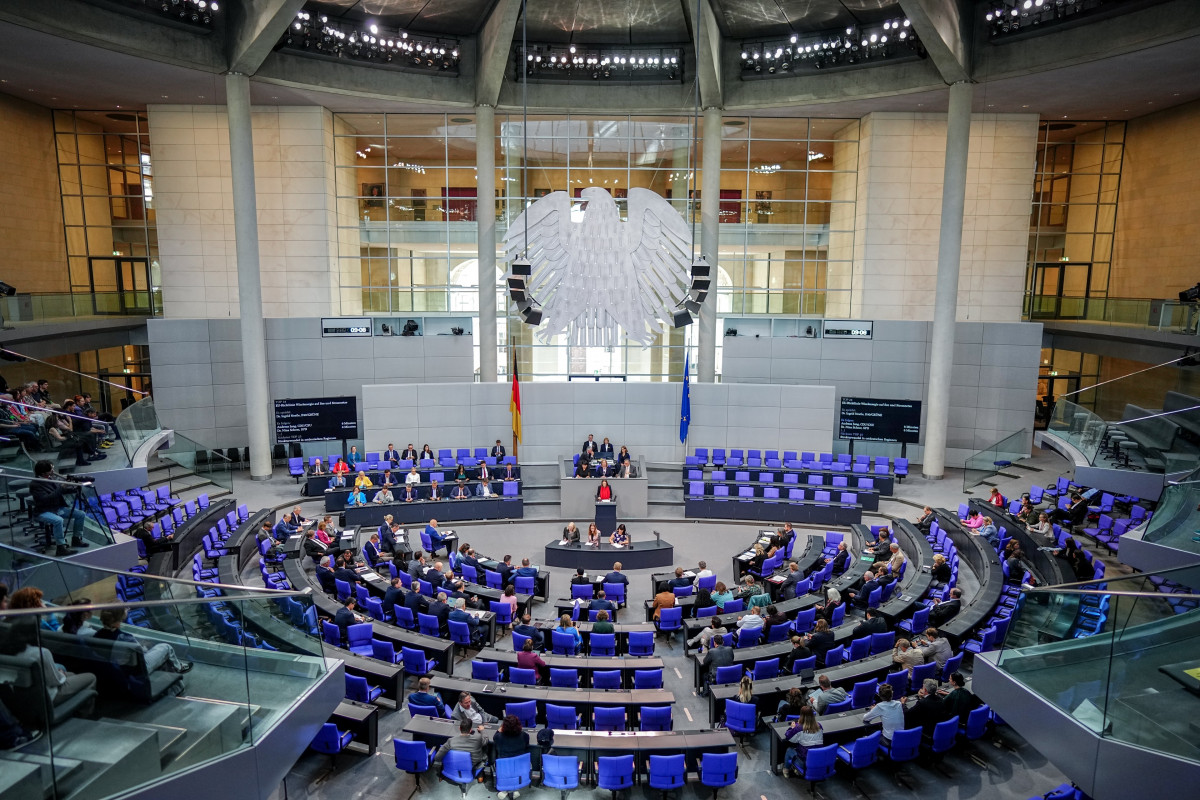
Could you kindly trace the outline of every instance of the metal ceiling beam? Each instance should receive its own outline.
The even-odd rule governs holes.
[[[475,86],[475,104],[493,106],[497,104],[512,50],[522,7],[522,0],[499,0],[480,31],[477,48],[478,52]]]
[[[972,35],[971,4],[956,0],[899,0],[900,5],[944,81],[951,84],[969,79],[972,67]]]
[[[295,19],[298,12],[303,8],[304,0],[242,0],[228,5],[227,44],[226,51],[230,71],[253,76]]]
[[[690,8],[687,0],[682,0],[688,13],[687,18],[691,32],[695,55],[697,80],[699,81],[701,105],[706,108],[723,108],[722,61],[722,37],[711,0],[700,0]],[[699,20],[695,19],[695,9],[699,10]]]

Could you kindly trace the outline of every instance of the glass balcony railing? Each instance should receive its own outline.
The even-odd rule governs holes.
[[[1185,551],[1200,553],[1200,537],[1197,530],[1200,526],[1200,483],[1193,481],[1170,484],[1163,491],[1152,519],[1143,535],[1143,540]]]
[[[25,455],[22,462],[9,462],[0,467],[0,543],[28,550],[45,550],[53,555],[57,548],[53,536],[56,525],[51,517],[39,517],[31,498],[31,485],[34,480],[33,465]],[[100,502],[94,484],[86,482],[87,475],[65,477],[52,472],[48,485],[62,489],[62,506],[53,512],[62,520],[63,541],[69,546],[73,540],[81,540],[88,547],[106,546],[114,542],[113,533]]]
[[[69,293],[19,293],[10,297],[0,299],[0,310],[6,324],[15,325],[67,320],[75,318],[118,316],[156,316],[161,314],[162,304],[160,289],[144,289],[142,290],[83,292]]]
[[[1098,735],[1200,762],[1200,746],[1191,724],[1200,710],[1200,594],[1200,568],[1191,567],[1119,578],[1102,583],[1025,591],[1011,619],[1009,634],[997,658],[997,667]]]
[[[125,408],[116,418],[114,423],[128,460],[132,461],[135,452],[148,440],[162,431],[162,426],[157,415],[152,397],[147,396]]]
[[[963,489],[966,491],[998,473],[1004,467],[1011,463],[1029,457],[1031,453],[1032,434],[1029,429],[1023,429],[966,458],[964,465],[964,478]]]
[[[1070,444],[1081,452],[1089,463],[1094,464],[1104,438],[1108,423],[1098,415],[1083,406],[1064,399],[1056,401],[1047,431]]]
[[[11,608],[0,622],[0,700],[30,741],[4,742],[0,755],[0,782],[13,797],[60,798],[118,796],[248,747],[260,740],[327,673],[320,642],[307,629],[314,610],[309,595],[157,578],[146,574],[112,572],[39,557],[0,546],[0,578],[11,587]]]
[[[1197,322],[1200,312],[1196,304],[1182,303],[1176,300],[1108,297],[1094,298],[1068,297],[1034,294],[1025,297],[1025,315],[1032,319],[1050,319],[1108,324],[1193,335],[1197,335]]]

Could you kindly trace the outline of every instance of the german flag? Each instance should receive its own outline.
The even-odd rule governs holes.
[[[510,411],[512,418],[512,430],[515,442],[519,442],[522,437],[520,392],[516,350],[514,345],[511,349],[513,350],[512,367],[512,381],[510,405]]]

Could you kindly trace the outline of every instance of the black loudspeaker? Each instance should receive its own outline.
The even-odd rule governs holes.
[[[672,324],[674,328],[684,327],[692,323],[693,319],[691,315],[687,309],[680,309],[672,312]]]

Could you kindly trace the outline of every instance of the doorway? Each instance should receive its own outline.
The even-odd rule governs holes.
[[[112,256],[108,257],[88,257],[90,291],[93,305],[93,313],[97,315],[154,315],[153,294],[149,258]]]
[[[1030,312],[1030,318],[1071,319],[1087,319],[1092,266],[1091,262],[1039,262],[1034,265],[1032,302]]]

